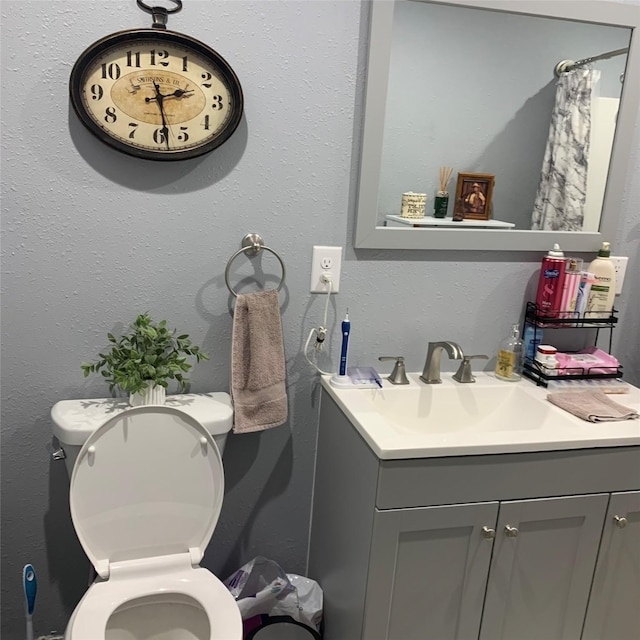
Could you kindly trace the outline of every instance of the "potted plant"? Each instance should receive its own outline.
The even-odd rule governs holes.
[[[193,345],[187,334],[176,336],[176,330],[168,330],[166,320],[154,323],[148,313],[138,315],[129,327],[130,331],[117,338],[110,333],[106,334],[111,346],[109,351],[98,354],[98,359],[92,362],[85,362],[80,365],[86,378],[90,373],[101,373],[108,383],[110,391],[117,387],[130,394],[130,405],[135,406],[149,404],[164,404],[168,380],[175,380],[178,384],[180,391],[184,392],[188,379],[185,375],[193,365],[186,361],[189,356],[195,357],[196,363],[209,358],[198,346]]]

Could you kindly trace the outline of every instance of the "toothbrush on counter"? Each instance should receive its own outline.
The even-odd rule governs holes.
[[[337,374],[334,374],[329,381],[331,385],[341,388],[359,389],[374,389],[383,387],[382,381],[373,367],[347,367],[347,360],[348,348],[351,326],[347,310],[341,326],[342,334],[342,342],[339,369]]]
[[[348,307],[342,325],[342,344],[340,361],[339,370],[339,375],[344,377],[347,373],[347,358],[348,344],[350,332],[350,323],[348,315]]]
[[[26,564],[23,569],[23,588],[25,597],[26,613],[26,640],[34,640],[32,617],[34,609],[37,590],[37,581],[35,571],[31,564]]]

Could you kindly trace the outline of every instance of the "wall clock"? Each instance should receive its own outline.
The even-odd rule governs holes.
[[[166,29],[167,15],[181,10],[181,0],[171,0],[177,8],[148,7],[142,0],[136,0],[139,6],[154,16],[153,28],[122,31],[107,36],[90,45],[76,61],[70,76],[70,97],[74,109],[83,124],[101,140],[119,151],[141,158],[163,161],[188,159],[208,153],[225,142],[237,128],[243,114],[243,94],[238,78],[228,63],[209,46],[189,36]]]

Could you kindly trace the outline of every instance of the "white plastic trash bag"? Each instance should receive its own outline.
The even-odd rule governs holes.
[[[314,580],[294,574],[288,574],[274,561],[258,556],[232,574],[224,583],[236,600],[244,621],[259,615],[279,616],[287,615],[295,620],[312,628],[318,630],[322,619],[323,597],[322,589]]]

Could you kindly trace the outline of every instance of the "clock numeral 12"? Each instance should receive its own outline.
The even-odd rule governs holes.
[[[156,55],[159,59],[168,58],[170,54],[165,50],[161,50],[157,51],[153,48],[150,52],[150,64],[154,66],[156,65]],[[159,64],[165,67],[169,65],[169,62],[165,61],[160,61]]]

